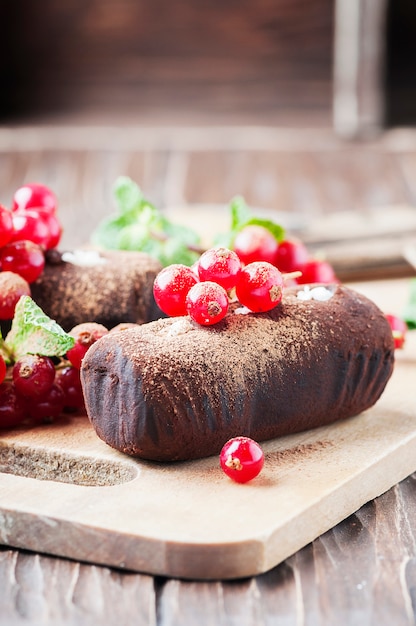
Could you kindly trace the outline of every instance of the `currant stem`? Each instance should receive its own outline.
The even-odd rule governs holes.
[[[302,276],[302,272],[300,271],[292,271],[294,272],[282,273],[283,282],[284,281],[290,280],[298,278]]]
[[[244,468],[241,462],[238,458],[233,457],[230,455],[227,459],[225,463],[225,465],[229,468],[235,470],[240,471]]]

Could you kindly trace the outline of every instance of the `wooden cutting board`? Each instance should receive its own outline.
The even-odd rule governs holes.
[[[416,470],[416,331],[409,335],[406,348],[398,353],[394,374],[378,404],[361,415],[334,425],[265,443],[265,467],[260,476],[246,485],[235,484],[220,471],[217,457],[180,464],[158,464],[136,461],[111,449],[98,439],[84,416],[78,416],[41,427],[2,432],[0,438],[0,540],[3,544],[90,562],[154,574],[195,579],[222,579],[250,576],[267,571],[351,514],[365,503],[381,494]],[[389,283],[356,286],[385,308],[398,313],[409,289],[407,280]]]

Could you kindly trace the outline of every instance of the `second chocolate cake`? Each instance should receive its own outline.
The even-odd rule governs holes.
[[[143,252],[77,250],[61,254],[56,251],[48,260],[42,275],[31,285],[31,293],[34,300],[46,314],[57,322],[66,331],[83,322],[92,321],[102,324],[110,329],[120,323],[136,323],[140,324],[154,320],[161,316],[161,312],[155,303],[153,295],[153,282],[161,267],[160,263]]]
[[[359,414],[377,401],[393,371],[394,345],[391,329],[385,317],[375,304],[359,293],[340,285],[314,288],[307,286],[287,290],[280,305],[268,313],[254,314],[237,308],[215,326],[201,328],[187,317],[163,319],[121,332],[110,333],[91,347],[84,359],[81,374],[88,415],[98,435],[108,444],[125,453],[156,461],[190,460],[218,453],[226,441],[235,436],[248,436],[260,441],[316,427]]]

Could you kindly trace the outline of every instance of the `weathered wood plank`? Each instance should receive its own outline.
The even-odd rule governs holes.
[[[39,555],[2,548],[0,552],[0,623],[9,626],[20,626],[24,624],[41,625],[57,625],[74,626],[79,624],[95,626],[133,623],[145,626],[154,626],[156,622],[156,605],[153,578],[136,574],[122,573],[112,570]]]

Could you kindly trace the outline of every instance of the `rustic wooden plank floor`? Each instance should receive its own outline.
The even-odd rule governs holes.
[[[416,204],[416,133],[408,129],[392,131],[365,143],[343,143],[330,130],[258,128],[224,128],[52,127],[0,128],[0,202],[8,206],[14,189],[25,181],[40,180],[57,191],[64,230],[63,247],[70,247],[86,241],[99,219],[112,210],[111,186],[119,174],[129,175],[140,184],[146,195],[160,207],[206,204],[225,204],[234,194],[243,194],[250,205],[268,210],[295,222],[324,223],[326,216],[341,213],[381,215],[403,205],[412,209]],[[117,571],[2,547],[0,551],[0,625],[121,625],[134,623],[159,626],[218,625],[354,626],[415,624],[416,609],[416,484],[414,474],[268,573],[254,579],[223,582],[186,582]]]

